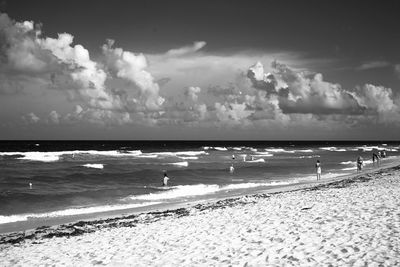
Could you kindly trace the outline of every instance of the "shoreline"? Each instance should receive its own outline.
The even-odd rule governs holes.
[[[38,240],[56,237],[68,237],[82,235],[86,233],[91,233],[109,228],[128,227],[134,227],[138,224],[148,224],[159,220],[165,217],[176,216],[181,217],[206,210],[223,209],[223,208],[252,203],[258,199],[264,199],[276,195],[299,191],[320,190],[324,188],[338,187],[345,187],[355,182],[362,182],[369,181],[364,176],[368,176],[393,169],[400,166],[399,162],[390,162],[379,167],[367,169],[361,172],[315,181],[302,182],[268,189],[251,189],[243,190],[234,194],[218,196],[212,199],[206,198],[187,202],[187,201],[170,204],[166,203],[155,205],[151,209],[139,210],[132,212],[127,211],[123,212],[108,213],[96,216],[91,215],[87,220],[78,220],[74,221],[59,219],[59,223],[55,223],[49,226],[43,226],[35,227],[30,221],[26,224],[32,226],[27,229],[0,233],[0,245],[5,244],[15,244],[20,243],[26,240]]]

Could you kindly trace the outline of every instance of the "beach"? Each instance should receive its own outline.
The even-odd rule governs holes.
[[[351,176],[333,181],[292,187],[290,191],[257,194],[201,203],[187,207],[87,222],[83,222],[55,227],[45,227],[23,233],[3,234],[0,240],[0,255],[3,266],[54,265],[79,266],[94,265],[123,266],[271,266],[394,266],[400,264],[400,167],[391,167]]]

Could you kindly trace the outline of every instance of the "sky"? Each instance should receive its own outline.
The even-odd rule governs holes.
[[[0,0],[0,139],[51,140],[155,140],[398,140],[400,125],[400,1],[254,1],[205,0],[201,1],[177,0],[162,1],[148,0],[139,1],[109,0],[66,1],[48,0]]]

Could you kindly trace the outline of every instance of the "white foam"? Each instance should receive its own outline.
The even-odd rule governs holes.
[[[204,151],[180,151],[178,152],[156,152],[143,154],[142,156],[145,155],[159,157],[157,156],[166,157],[174,157],[187,156],[192,157],[202,155],[208,155],[208,153]]]
[[[124,152],[120,152],[115,150],[109,151],[87,150],[75,150],[73,151],[66,151],[44,152],[0,152],[0,155],[12,156],[16,156],[20,155],[19,159],[34,161],[51,162],[60,160],[60,157],[64,155],[76,155],[85,154],[102,156],[119,157],[135,157],[143,153],[139,150],[130,151]]]
[[[254,159],[256,160],[246,161],[246,163],[256,163],[265,162],[265,160],[263,159]]]
[[[356,162],[354,161],[343,161],[345,162],[340,162],[340,164],[345,165],[356,165]]]
[[[273,148],[269,148],[264,150],[268,152],[279,153],[295,153],[295,151],[291,150],[286,150],[281,148],[271,149]]]
[[[185,156],[187,157],[180,156],[182,157],[178,157],[184,160],[195,160],[199,158],[195,156]]]
[[[335,152],[343,152],[347,150],[343,148],[331,147],[322,147],[319,149],[323,150]]]
[[[226,151],[229,150],[225,147],[214,147],[215,150],[222,151]]]
[[[26,221],[30,219],[52,218],[57,217],[78,215],[87,214],[97,213],[111,211],[129,209],[147,206],[152,205],[159,204],[162,202],[146,202],[148,203],[136,204],[130,204],[110,205],[100,206],[81,208],[74,208],[57,211],[46,213],[42,213],[34,214],[36,213],[28,214],[15,215],[5,216],[0,216],[0,224],[22,221]]]
[[[89,168],[103,169],[104,167],[104,165],[102,164],[85,164],[81,166]]]
[[[309,156],[299,156],[299,158],[320,158],[320,155],[311,155]]]
[[[263,152],[259,151],[261,152],[256,152],[257,156],[260,157],[260,156],[265,157],[271,157],[274,155],[268,152]]]
[[[186,161],[182,162],[178,162],[172,163],[166,163],[169,164],[181,167],[188,167],[189,163]]]

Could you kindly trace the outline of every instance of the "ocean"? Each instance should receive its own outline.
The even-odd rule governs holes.
[[[356,172],[356,160],[359,155],[364,158],[365,168],[372,168],[372,150],[385,150],[387,156],[381,163],[397,161],[400,155],[400,142],[387,142],[299,141],[295,142],[283,141],[0,141],[0,232],[16,224],[23,222],[38,221],[42,224],[51,219],[85,216],[109,212],[140,209],[145,210],[160,204],[170,204],[194,201],[198,199],[212,199],[220,194],[233,195],[239,191],[280,187],[315,180],[315,162],[320,159],[322,169],[322,180]],[[170,179],[168,186],[162,186],[164,171]],[[232,165],[235,171],[230,171]]]

